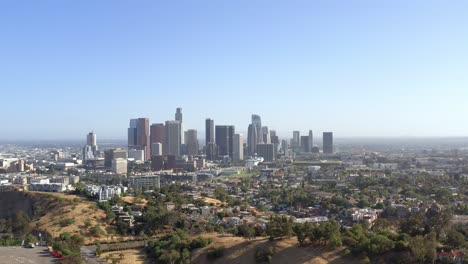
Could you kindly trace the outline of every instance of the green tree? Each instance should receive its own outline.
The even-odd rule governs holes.
[[[453,229],[451,229],[447,234],[446,243],[454,247],[459,248],[463,248],[466,246],[465,237],[463,234]]]
[[[224,188],[220,187],[216,187],[214,191],[214,197],[222,202],[226,201],[226,200],[228,197],[229,196],[227,192]]]
[[[428,262],[433,263],[436,258],[436,241],[431,238],[433,237],[426,236],[426,237],[419,235],[410,239],[408,247],[409,247],[411,252],[417,263],[423,263]]]
[[[371,236],[369,247],[369,253],[372,255],[379,255],[391,250],[394,248],[394,242],[385,236],[378,234]]]
[[[300,245],[304,245],[305,239],[307,238],[306,229],[305,225],[303,224],[296,224],[293,228],[294,233],[296,236]]]
[[[90,231],[91,235],[92,235],[96,237],[103,235],[105,233],[104,231],[99,224],[97,224],[93,227],[92,227]]]
[[[238,226],[239,234],[245,238],[245,239],[249,240],[253,238],[255,238],[256,233],[254,228],[246,224],[241,224],[243,225]]]
[[[175,264],[181,257],[181,256],[180,252],[174,249],[169,250],[163,251],[162,255],[160,256],[158,260],[162,263],[171,264]]]

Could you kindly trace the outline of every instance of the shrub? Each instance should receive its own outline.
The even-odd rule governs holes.
[[[266,262],[270,263],[275,253],[274,249],[270,247],[271,248],[257,248],[255,251],[255,261],[259,263]]]
[[[362,258],[360,261],[361,264],[370,264],[371,262],[369,258],[370,257],[365,256],[367,257]]]
[[[99,236],[104,234],[104,230],[101,228],[99,224],[96,224],[95,226],[91,228],[90,233],[94,236]]]
[[[224,246],[220,246],[208,250],[207,255],[208,258],[210,259],[214,259],[222,257],[224,254],[225,248]]]
[[[190,245],[191,250],[197,249],[198,248],[202,248],[207,246],[212,243],[212,239],[211,238],[207,238],[199,237],[193,240],[192,241]]]
[[[341,254],[341,255],[345,257],[345,256],[349,256],[351,253],[352,252],[348,249],[346,249],[342,251]]]
[[[68,218],[61,220],[59,223],[59,224],[61,227],[65,227],[75,223],[75,219],[73,218]]]

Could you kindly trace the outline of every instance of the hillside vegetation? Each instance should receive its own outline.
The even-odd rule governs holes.
[[[219,237],[213,234],[209,236],[213,238],[212,246],[207,247],[194,252],[192,258],[193,264],[201,264],[209,262],[215,264],[240,264],[259,263],[256,258],[259,252],[271,250],[271,259],[270,263],[300,263],[317,264],[332,263],[336,264],[347,263],[358,263],[358,260],[346,257],[341,257],[342,248],[332,249],[310,246],[301,247],[295,237],[287,238],[280,240],[271,241],[267,238],[258,238],[249,240],[239,237]],[[210,255],[210,251],[217,248],[224,248],[223,253],[218,257]]]
[[[85,244],[91,244],[99,241],[101,242],[112,241],[118,238],[115,227],[109,225],[105,212],[97,206],[95,202],[89,201],[82,197],[70,194],[50,193],[30,193],[40,201],[48,201],[47,206],[53,209],[46,210],[30,224],[37,230],[43,230],[49,233],[52,237],[56,237],[63,233],[78,234],[82,236]]]

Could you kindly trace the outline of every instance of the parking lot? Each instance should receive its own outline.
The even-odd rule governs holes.
[[[57,260],[53,258],[49,252],[46,247],[27,248],[17,247],[0,247],[0,264],[43,264],[56,263]]]

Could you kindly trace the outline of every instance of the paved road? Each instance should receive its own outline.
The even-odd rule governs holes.
[[[106,244],[101,244],[101,249],[105,252],[112,251],[116,251],[128,249],[141,248],[145,246],[145,241],[130,241],[126,242]],[[95,255],[96,247],[95,245],[90,245],[88,246],[82,246],[81,249],[81,255],[84,260],[89,264],[102,264],[107,263],[106,261],[99,258]]]
[[[96,247],[95,245],[92,245],[88,246],[82,246],[81,249],[81,255],[85,262],[85,263],[90,264],[107,264],[107,261],[103,260],[99,258],[95,255]]]
[[[46,247],[26,248],[20,247],[0,247],[0,264],[45,264],[56,263],[59,261],[51,256],[50,252],[49,252]]]

